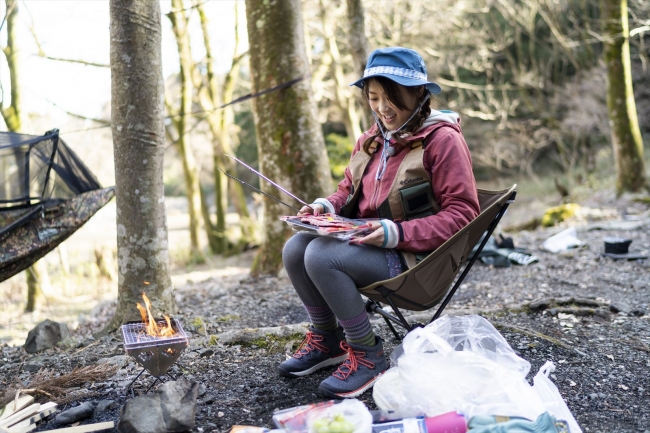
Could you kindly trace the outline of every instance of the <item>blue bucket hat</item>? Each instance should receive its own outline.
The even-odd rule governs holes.
[[[432,95],[440,93],[441,89],[437,83],[428,81],[427,76],[427,71],[422,57],[415,51],[407,48],[399,47],[389,47],[374,50],[370,55],[364,73],[364,77],[349,85],[362,88],[366,79],[379,76],[387,78],[403,86],[412,86],[425,85]]]

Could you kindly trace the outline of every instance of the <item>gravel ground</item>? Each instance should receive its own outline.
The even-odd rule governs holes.
[[[477,263],[445,312],[452,314],[481,314],[496,326],[516,352],[532,364],[529,380],[548,359],[558,367],[551,376],[583,430],[590,432],[650,432],[650,381],[648,375],[650,344],[650,261],[615,261],[601,256],[604,237],[614,235],[632,238],[631,251],[649,253],[650,247],[647,213],[640,215],[645,223],[633,230],[609,229],[588,230],[595,227],[582,224],[578,235],[585,247],[554,255],[538,248],[557,228],[511,234],[517,247],[526,248],[539,257],[539,262],[531,265],[495,268]],[[296,324],[308,321],[306,314],[286,277],[253,279],[246,275],[235,275],[199,282],[189,282],[176,290],[180,311],[179,318],[190,335],[190,346],[178,360],[184,376],[201,384],[195,432],[226,432],[235,424],[271,427],[273,411],[325,399],[316,393],[319,382],[333,372],[333,367],[301,379],[284,379],[275,372],[286,350],[300,342],[269,339],[263,344],[223,344],[221,340],[210,346],[210,336],[224,336],[237,330]],[[130,395],[123,389],[139,371],[134,362],[125,356],[118,333],[95,341],[90,333],[100,328],[109,317],[114,306],[107,302],[92,312],[95,320],[80,326],[73,334],[78,343],[71,349],[54,348],[35,355],[26,354],[20,347],[3,346],[0,361],[0,386],[5,387],[18,382],[28,387],[31,376],[41,367],[68,374],[75,366],[92,365],[107,358],[121,367],[114,376],[103,382],[89,383],[68,393],[65,408],[87,401],[111,400],[113,404],[84,423],[119,419],[119,409]],[[397,344],[382,319],[373,317],[375,331],[385,339],[388,353]],[[567,297],[588,299],[600,309],[574,303],[559,307],[550,301],[562,302]],[[150,376],[136,381],[135,391],[140,394],[151,382]],[[375,407],[370,391],[360,397],[371,409]],[[41,422],[37,431],[55,428],[54,420]]]

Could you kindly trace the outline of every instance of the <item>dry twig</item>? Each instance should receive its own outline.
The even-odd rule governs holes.
[[[4,406],[13,399],[18,393],[35,394],[40,394],[48,396],[52,399],[60,403],[64,400],[69,389],[75,387],[80,386],[88,382],[102,381],[114,375],[118,367],[107,364],[96,365],[76,368],[68,374],[62,375],[54,378],[52,370],[42,370],[35,374],[30,382],[30,389],[23,389],[17,386],[11,387],[5,390],[4,395],[0,396],[0,407]]]

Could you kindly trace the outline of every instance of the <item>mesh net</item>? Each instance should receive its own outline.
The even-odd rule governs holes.
[[[0,132],[0,210],[15,209],[29,207],[50,200],[63,200],[71,198],[78,194],[100,188],[98,181],[73,151],[60,138],[56,129],[41,136],[36,136],[7,132]]]

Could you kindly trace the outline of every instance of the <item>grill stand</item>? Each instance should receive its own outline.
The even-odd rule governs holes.
[[[145,326],[142,322],[130,322],[121,326],[126,353],[132,357],[143,368],[133,380],[126,386],[125,390],[131,389],[132,396],[134,396],[133,383],[146,371],[152,375],[155,379],[146,390],[145,395],[157,382],[163,382],[163,377],[167,376],[173,380],[177,380],[168,370],[175,364],[181,353],[189,344],[188,338],[179,322],[171,318],[172,327],[175,332],[174,336],[161,338],[146,335]],[[155,320],[160,325],[166,325],[165,320]]]
[[[153,376],[154,380],[149,386],[143,394],[147,394],[151,390],[154,385],[159,382],[164,383],[163,377],[167,376],[173,380],[177,380],[177,377],[175,377],[170,373],[168,372],[163,376]],[[132,386],[135,382],[147,369],[143,368],[133,380],[123,389],[127,391],[130,389],[132,397],[136,397],[135,396],[134,390]]]

